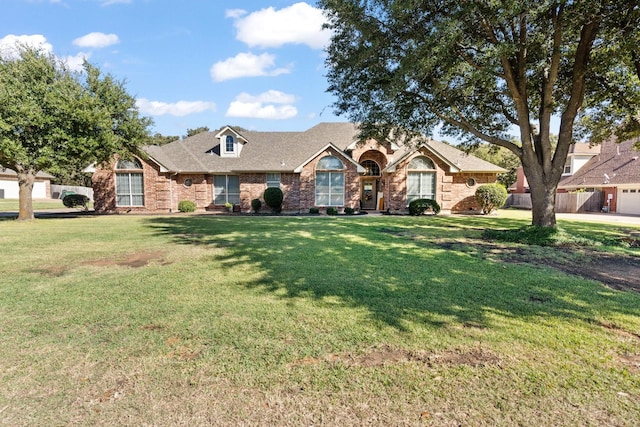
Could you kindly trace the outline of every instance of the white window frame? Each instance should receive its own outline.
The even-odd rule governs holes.
[[[421,199],[425,198],[435,200],[436,198],[436,184],[437,172],[435,168],[435,163],[429,157],[423,156],[418,156],[411,160],[411,161],[407,167],[407,178],[406,199],[407,197],[406,205],[408,206],[412,200]],[[417,159],[426,159],[432,166],[432,168],[426,169],[412,168],[412,162]],[[409,193],[410,186],[409,182],[412,177],[418,178],[418,191],[415,193]],[[430,188],[425,188],[429,186]]]
[[[281,182],[281,173],[274,172],[272,173],[266,173],[266,187],[269,188],[273,187],[278,188],[280,188]]]
[[[225,138],[225,143],[224,152],[227,153],[235,153],[235,138],[231,135],[227,135]]]
[[[338,158],[334,156],[324,156],[317,164],[315,176],[315,205],[322,207],[335,207],[344,206],[345,198],[345,182],[344,163]],[[325,158],[330,162],[334,160],[338,161],[341,167],[340,169],[325,169],[321,164]],[[318,184],[320,176],[323,176],[326,175],[328,184],[326,187],[327,191],[320,192]],[[321,202],[323,199],[328,201],[328,203]],[[336,182],[341,182],[341,184],[333,184]]]
[[[239,175],[214,175],[213,180],[213,191],[214,199],[213,201],[214,205],[224,205],[227,203],[240,204],[240,179]],[[230,178],[236,178],[238,183],[237,192],[230,192],[229,189]],[[224,177],[224,187],[221,185],[217,186],[216,181],[221,181]]]
[[[116,204],[117,207],[144,207],[144,176],[142,166],[138,159],[131,160],[119,160],[116,165],[115,182]],[[126,177],[126,188],[124,192],[121,192],[122,186],[117,185],[121,181],[123,177]],[[139,180],[140,184],[140,191],[134,191],[133,179]]]

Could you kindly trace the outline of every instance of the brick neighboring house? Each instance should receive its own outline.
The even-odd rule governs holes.
[[[612,139],[602,143],[599,154],[595,155],[575,173],[562,179],[559,184],[559,191],[574,191],[578,190],[595,191],[602,191],[604,195],[604,210],[611,212],[640,215],[640,151],[634,150],[634,144],[638,142],[638,138],[618,143]]]
[[[374,141],[356,142],[357,127],[351,123],[322,123],[302,132],[278,132],[236,131],[230,126],[216,132],[205,132],[161,146],[145,146],[143,155],[132,161],[115,159],[110,168],[95,170],[93,175],[94,203],[96,212],[169,212],[177,210],[178,203],[183,200],[195,201],[198,210],[222,210],[227,202],[236,205],[244,212],[250,212],[252,198],[262,199],[266,187],[279,186],[284,193],[283,212],[307,212],[312,206],[324,209],[329,207],[397,211],[405,210],[410,200],[417,198],[431,198],[437,201],[444,212],[459,212],[481,210],[474,197],[477,185],[496,182],[496,175],[506,170],[433,139],[415,148],[399,147],[392,141]]]

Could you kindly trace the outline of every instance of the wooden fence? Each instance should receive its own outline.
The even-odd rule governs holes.
[[[555,206],[556,212],[561,213],[594,212],[600,212],[603,206],[604,199],[603,192],[597,191],[595,192],[559,193],[557,193]],[[532,207],[530,194],[510,194],[504,207],[511,207],[529,209]]]

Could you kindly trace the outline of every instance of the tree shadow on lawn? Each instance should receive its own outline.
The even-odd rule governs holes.
[[[385,218],[348,219],[344,218],[268,217],[221,218],[208,216],[152,217],[144,220],[157,233],[168,235],[178,244],[206,245],[225,249],[223,255],[215,261],[215,268],[237,268],[239,262],[257,266],[263,272],[261,279],[242,283],[248,288],[260,288],[287,298],[311,298],[321,302],[338,301],[347,306],[366,309],[373,320],[404,330],[412,322],[444,328],[454,324],[479,328],[492,327],[495,317],[523,317],[553,316],[596,323],[611,312],[640,316],[640,296],[630,293],[613,291],[599,284],[564,274],[551,268],[503,263],[486,256],[482,248],[471,245],[442,246],[442,239],[464,239],[478,227],[492,222],[465,222],[458,228],[453,220],[407,219],[390,221]],[[519,227],[521,222],[502,219],[499,227]],[[437,238],[437,243],[431,242],[431,237]]]

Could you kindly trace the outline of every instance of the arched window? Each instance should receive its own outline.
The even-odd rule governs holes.
[[[319,160],[316,169],[316,178],[315,182],[316,186],[316,206],[344,206],[345,185],[344,176],[344,165],[341,160],[334,156],[326,156]]]
[[[436,194],[436,169],[432,160],[427,157],[421,156],[411,160],[408,166],[407,181],[407,206],[412,200],[425,198],[435,200]]]
[[[116,165],[116,206],[144,206],[144,183],[142,165],[139,160],[135,159],[120,159]]]
[[[234,151],[234,140],[233,136],[229,135],[226,136],[225,145],[225,151],[229,153],[235,152]]]
[[[365,169],[365,176],[380,176],[380,168],[378,164],[374,161],[372,160],[366,160],[361,163],[361,164]]]

